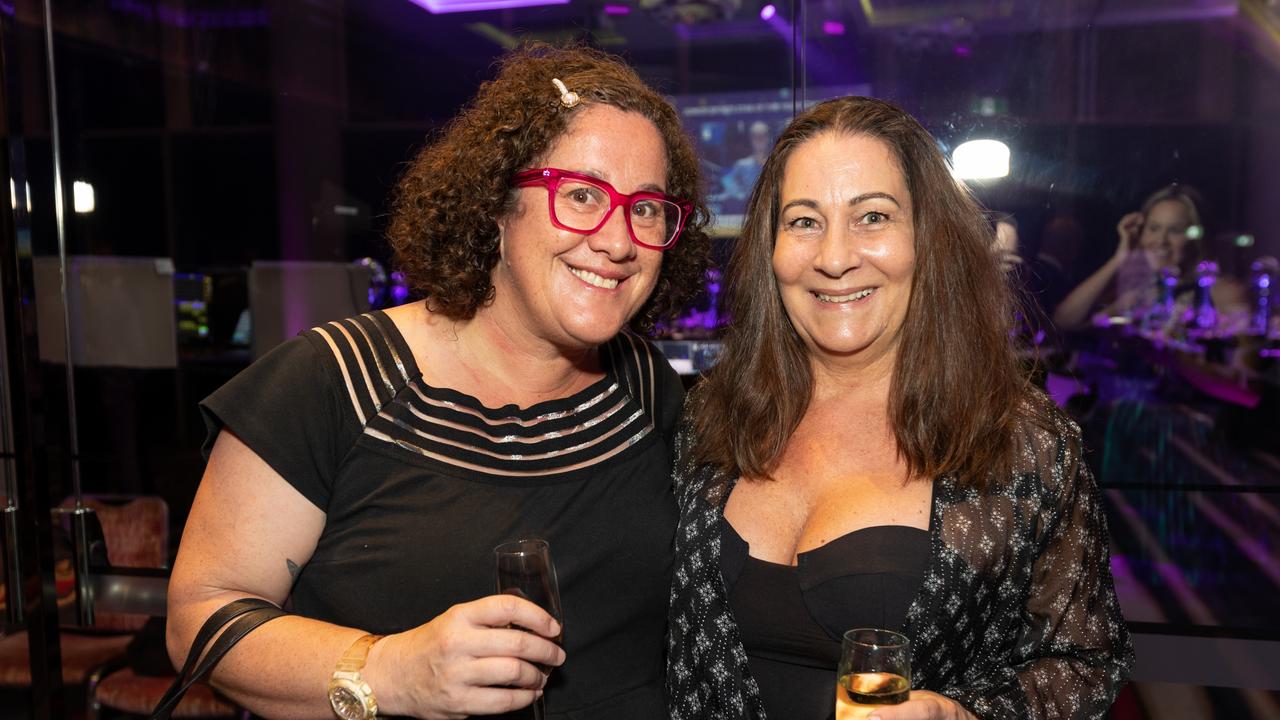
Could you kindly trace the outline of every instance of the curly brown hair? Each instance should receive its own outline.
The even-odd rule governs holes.
[[[630,323],[634,330],[649,333],[657,321],[674,317],[697,297],[710,262],[710,241],[705,231],[710,218],[704,199],[697,158],[674,108],[622,61],[605,53],[585,47],[556,47],[536,42],[508,54],[499,60],[497,77],[481,86],[476,95],[430,144],[419,152],[397,184],[388,234],[397,265],[415,292],[426,299],[432,311],[454,319],[469,319],[495,296],[490,274],[499,259],[497,220],[513,209],[515,195],[508,186],[514,174],[535,164],[565,132],[573,116],[595,102],[639,114],[653,122],[664,141],[668,162],[666,192],[693,202],[694,211],[675,246],[666,251],[654,292]],[[551,79],[558,78],[582,99],[576,107],[565,108]]]

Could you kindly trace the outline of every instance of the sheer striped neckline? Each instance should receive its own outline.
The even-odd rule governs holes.
[[[600,363],[604,376],[568,397],[541,401],[522,408],[514,403],[492,409],[467,392],[426,384],[403,335],[386,314],[379,312],[319,326],[311,332],[328,347],[363,435],[378,442],[460,470],[508,477],[557,475],[590,468],[626,451],[651,433],[655,383],[654,354],[642,340],[621,335],[600,348]]]
[[[464,406],[479,413],[488,420],[504,420],[527,421],[572,410],[607,392],[614,381],[609,353],[601,351],[598,358],[603,375],[582,389],[566,397],[540,401],[526,406],[510,403],[495,407],[486,405],[473,395],[453,387],[431,384],[425,379],[408,343],[397,325],[382,309],[369,313],[381,316],[385,338],[395,346],[400,355],[406,359],[404,363],[406,374],[410,383],[418,388],[426,397],[443,402]]]

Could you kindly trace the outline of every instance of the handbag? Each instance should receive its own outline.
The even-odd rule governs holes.
[[[250,632],[266,622],[287,613],[268,601],[256,598],[243,598],[226,604],[211,615],[198,632],[182,669],[160,700],[151,715],[149,720],[169,720],[171,714],[187,691],[193,684],[208,674],[227,652],[241,639]],[[226,631],[220,635],[205,654],[205,648],[216,633],[230,623]]]

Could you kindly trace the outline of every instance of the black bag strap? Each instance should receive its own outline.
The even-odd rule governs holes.
[[[208,618],[196,636],[183,667],[152,713],[151,720],[167,720],[189,688],[207,674],[236,643],[250,632],[266,622],[287,613],[268,601],[256,598],[243,598],[226,604]],[[229,623],[229,627],[211,646],[207,654],[203,652],[214,635]]]

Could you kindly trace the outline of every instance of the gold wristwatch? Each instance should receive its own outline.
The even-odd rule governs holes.
[[[370,649],[382,636],[368,634],[358,639],[346,652],[338,662],[328,684],[328,697],[335,715],[342,720],[373,720],[377,714],[377,703],[371,688],[363,679],[360,673],[364,666]]]

